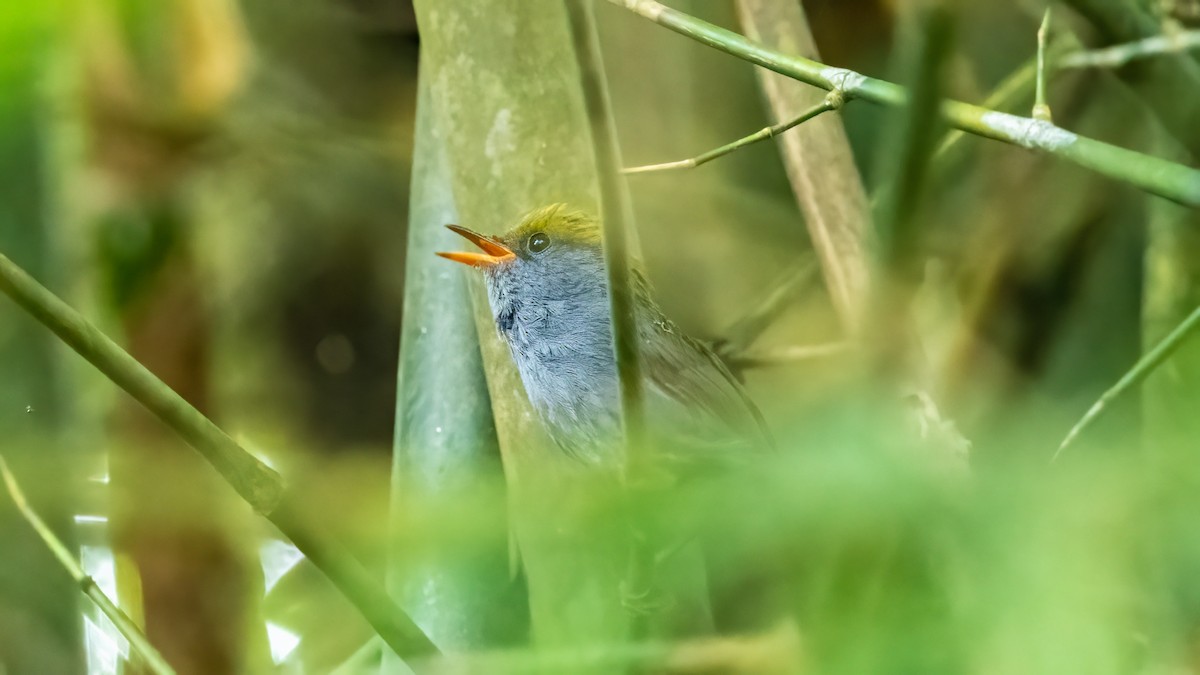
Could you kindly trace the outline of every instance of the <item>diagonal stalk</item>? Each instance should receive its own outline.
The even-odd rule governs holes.
[[[777,136],[823,113],[838,109],[842,106],[844,100],[835,89],[824,100],[793,119],[768,127],[692,158],[670,162],[627,168],[622,171],[626,174],[635,174],[696,167],[745,147]]]
[[[433,653],[438,651],[416,624],[393,603],[357,560],[330,537],[304,521],[297,495],[289,495],[281,477],[242,447],[86,319],[43,286],[5,256],[0,253],[0,290],[162,421],[200,453],[253,508],[268,519],[308,557],[356,607],[381,637],[400,655]]]

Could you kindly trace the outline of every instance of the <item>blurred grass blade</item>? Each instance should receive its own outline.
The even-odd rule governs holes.
[[[919,269],[921,239],[924,234],[919,228],[919,214],[929,172],[930,162],[942,124],[937,113],[942,91],[942,70],[951,48],[951,12],[938,0],[925,0],[914,5],[900,20],[901,61],[904,65],[903,79],[909,86],[910,96],[902,114],[895,122],[891,131],[891,142],[883,142],[880,159],[895,186],[884,203],[880,204],[875,217],[881,276],[876,287],[905,291],[914,290]],[[879,298],[884,304],[872,307],[874,312],[903,310],[886,299]]]
[[[431,498],[474,500],[479,503],[503,480],[496,434],[465,276],[431,252],[459,247],[460,239],[444,225],[458,222],[450,181],[450,173],[426,76],[419,83],[408,236],[392,480],[393,540],[397,540],[406,503]],[[445,650],[460,651],[507,644],[524,635],[524,599],[508,573],[503,533],[495,541],[478,544],[480,549],[440,551],[413,564],[394,544],[389,565],[389,588],[437,644]],[[503,499],[489,508],[504,511]]]
[[[837,342],[833,343],[789,346],[747,350],[730,357],[731,368],[738,372],[750,369],[784,365],[843,355],[851,351],[851,344],[846,342]]]
[[[907,104],[891,130],[890,142],[884,141],[879,159],[892,185],[875,208],[877,253],[867,334],[877,373],[919,403],[910,409],[927,444],[938,450],[940,462],[956,471],[964,469],[970,444],[943,415],[927,390],[929,377],[927,359],[918,329],[913,319],[913,297],[920,283],[928,239],[926,223],[922,209],[929,182],[936,145],[944,129],[944,120],[937,114],[942,95],[944,68],[953,46],[954,0],[925,0],[911,5],[898,23],[902,77],[911,91]]]
[[[1196,307],[1188,317],[1148,352],[1112,387],[1105,392],[1073,427],[1062,442],[1052,458],[1055,461],[1067,447],[1072,444],[1085,429],[1100,416],[1113,401],[1144,380],[1156,369],[1176,352],[1185,341],[1200,325],[1200,307]]]
[[[951,49],[951,10],[937,0],[928,0],[913,5],[899,18],[898,37],[902,78],[912,92],[902,114],[894,122],[877,158],[893,186],[876,207],[875,218],[877,256],[868,336],[880,365],[889,376],[905,381],[914,376],[921,348],[910,314],[912,296],[918,285],[927,234],[920,216],[935,146],[943,125],[937,113],[942,91],[943,67]]]
[[[429,653],[437,650],[409,617],[388,601],[387,597],[356,560],[330,537],[304,521],[297,495],[287,495],[281,477],[248,452],[89,322],[33,279],[4,255],[0,254],[0,289],[61,339],[182,437],[208,461],[247,503],[277,526],[351,601],[386,642],[400,655]]]
[[[1148,237],[1142,294],[1142,318],[1141,335],[1143,344],[1154,344],[1170,339],[1195,318],[1200,306],[1200,214],[1169,204],[1148,204]],[[1142,414],[1146,447],[1160,449],[1178,448],[1183,453],[1179,459],[1190,464],[1194,462],[1194,439],[1200,438],[1200,415],[1196,415],[1200,401],[1200,341],[1194,338],[1175,346],[1168,365],[1149,374],[1142,388]],[[1161,136],[1157,142],[1163,149],[1175,143]]]
[[[87,575],[68,549],[27,502],[24,494],[2,455],[0,455],[0,476],[12,500],[21,514],[86,596],[90,598],[129,643],[150,671],[159,675],[171,675],[175,672],[132,620],[108,598],[91,577]]]

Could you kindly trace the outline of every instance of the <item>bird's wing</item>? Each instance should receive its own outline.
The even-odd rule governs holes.
[[[748,458],[746,453],[771,447],[771,440],[761,414],[732,374],[708,346],[683,334],[654,305],[648,305],[639,319],[639,343],[645,387],[645,404],[651,437],[665,446],[662,450],[688,463],[711,464],[735,463]]]

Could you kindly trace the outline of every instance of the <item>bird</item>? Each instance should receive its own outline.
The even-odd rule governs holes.
[[[540,207],[526,214],[516,226],[501,236],[487,236],[454,224],[446,227],[478,246],[480,252],[437,252],[442,257],[481,270],[492,315],[500,338],[509,348],[527,395],[553,442],[566,454],[589,465],[621,462],[620,386],[612,339],[611,311],[599,221],[595,217],[562,203]],[[647,436],[656,463],[674,472],[688,472],[738,463],[771,445],[771,436],[760,412],[731,371],[707,343],[684,334],[659,308],[639,261],[632,260],[631,270]]]

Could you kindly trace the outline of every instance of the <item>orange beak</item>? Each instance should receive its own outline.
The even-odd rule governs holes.
[[[454,261],[480,268],[488,267],[512,260],[516,257],[513,251],[495,239],[482,235],[457,225],[447,225],[448,229],[462,236],[478,246],[484,251],[483,253],[463,252],[437,252],[436,255]]]

